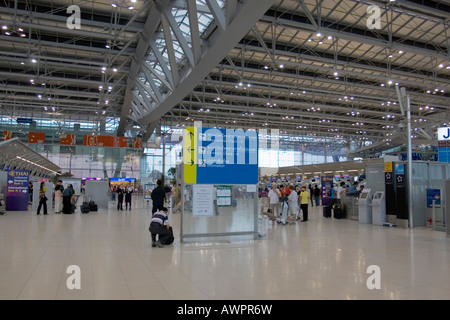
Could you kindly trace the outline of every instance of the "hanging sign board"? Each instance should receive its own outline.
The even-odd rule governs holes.
[[[258,184],[258,131],[250,130],[245,131],[240,129],[216,129],[197,127],[189,127],[185,129],[184,142],[184,177],[185,183],[194,184]]]

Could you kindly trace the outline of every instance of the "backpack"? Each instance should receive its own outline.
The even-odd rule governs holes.
[[[330,197],[332,194],[331,189],[329,189],[327,193],[328,196]]]
[[[169,235],[169,237],[164,244],[168,245],[173,243],[174,241],[174,236],[172,226],[169,226],[170,237]]]

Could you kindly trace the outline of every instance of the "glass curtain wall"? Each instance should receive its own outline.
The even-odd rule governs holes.
[[[123,177],[141,179],[141,154],[139,150],[126,148],[75,146],[45,145],[28,144],[30,148],[44,156],[60,167],[62,174],[69,173],[76,178],[94,177],[99,178]]]

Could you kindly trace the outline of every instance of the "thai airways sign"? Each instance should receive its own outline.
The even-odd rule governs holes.
[[[441,141],[450,140],[450,127],[441,127],[443,128],[438,128],[438,134],[437,132],[438,141]]]
[[[184,144],[184,177],[185,183],[194,184],[256,184],[258,181],[258,132],[254,130],[230,129],[222,129],[195,127],[189,127],[185,129]]]

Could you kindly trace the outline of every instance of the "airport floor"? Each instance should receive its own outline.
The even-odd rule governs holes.
[[[78,210],[74,215],[57,214],[39,215],[34,212],[9,212],[0,217],[0,299],[5,300],[113,299],[166,300],[367,300],[450,300],[450,240],[444,232],[421,228],[410,230],[361,224],[355,220],[322,218],[322,207],[310,208],[310,220],[292,225],[275,225],[269,230],[268,239],[196,243],[179,243],[180,214],[173,214],[172,220],[176,234],[175,244],[159,248],[151,247],[148,227],[151,213],[145,202],[136,200],[132,211],[117,211],[112,202],[107,210],[81,215]],[[78,266],[81,277],[80,289],[69,289],[67,284],[72,278],[67,269],[72,265]],[[380,288],[369,289],[367,283],[378,283],[373,279],[378,273]],[[379,273],[368,272],[368,266],[377,266]]]

